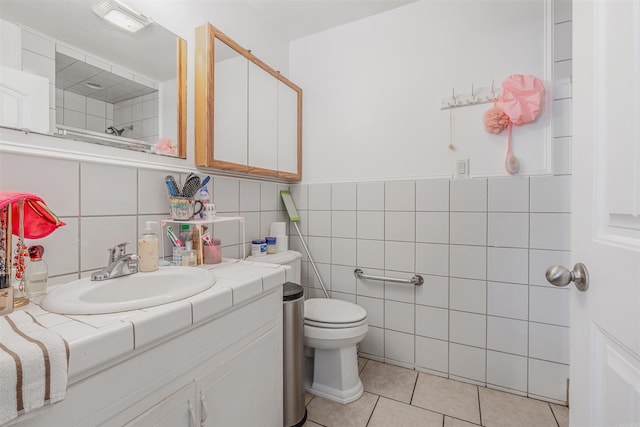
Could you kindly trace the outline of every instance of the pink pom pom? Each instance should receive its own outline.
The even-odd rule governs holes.
[[[484,123],[485,129],[489,132],[497,134],[504,130],[509,125],[510,121],[509,116],[501,109],[497,107],[493,107],[486,112],[483,119]]]

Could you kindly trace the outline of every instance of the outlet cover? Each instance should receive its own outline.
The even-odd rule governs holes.
[[[466,179],[470,177],[469,170],[469,159],[457,159],[455,164],[455,168],[454,175],[456,179]]]

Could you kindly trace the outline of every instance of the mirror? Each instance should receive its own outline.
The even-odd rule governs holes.
[[[7,108],[0,112],[0,125],[53,133],[62,137],[142,151],[186,158],[186,42],[153,21],[134,34],[117,28],[93,12],[94,2],[50,0],[2,0],[0,11],[0,25],[3,37],[0,46],[4,52],[15,53],[13,61],[10,54],[2,60],[2,100],[5,105],[17,106],[18,112],[10,115]],[[19,109],[24,107],[31,113],[36,108],[27,104],[42,104],[42,99],[48,99],[45,121],[24,115]],[[25,97],[23,87],[33,87],[38,80],[46,79],[47,86],[46,92],[34,90]]]
[[[301,106],[302,90],[210,24],[196,29],[196,109],[195,113],[196,131],[196,165],[206,167],[297,181],[301,180]]]

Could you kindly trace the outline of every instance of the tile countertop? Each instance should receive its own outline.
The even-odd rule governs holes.
[[[38,305],[40,298],[36,299],[22,309],[34,315],[41,324],[57,332],[69,343],[70,351],[69,374],[69,385],[128,357],[134,352],[204,321],[273,289],[283,284],[288,279],[290,267],[256,262],[226,259],[220,264],[205,267],[213,271],[217,278],[216,283],[209,289],[186,299],[154,307],[117,313],[90,315],[63,315],[47,312]]]

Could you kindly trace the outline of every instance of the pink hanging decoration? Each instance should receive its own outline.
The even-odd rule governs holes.
[[[503,89],[501,95],[495,100],[495,106],[501,109],[506,113],[513,124],[518,125],[524,124],[533,121],[540,114],[542,99],[544,95],[544,87],[541,81],[535,77],[530,75],[510,75],[502,84]]]
[[[484,113],[483,121],[485,128],[488,132],[497,134],[501,132],[506,129],[510,122],[509,116],[501,109],[495,106]]]

